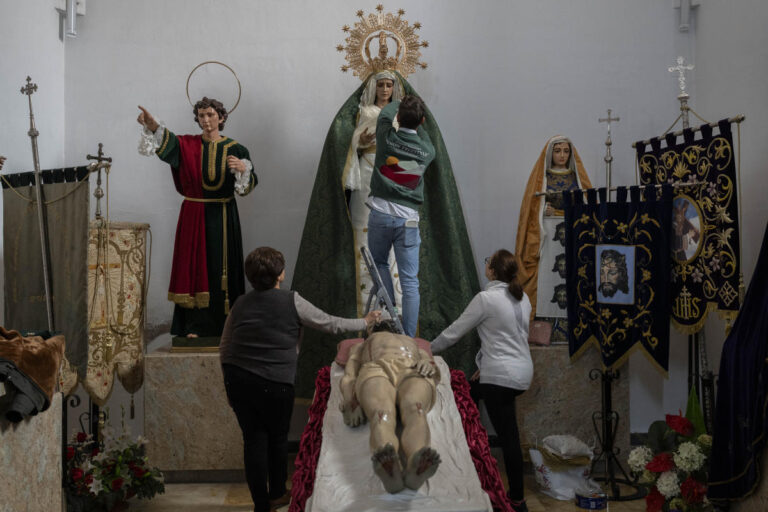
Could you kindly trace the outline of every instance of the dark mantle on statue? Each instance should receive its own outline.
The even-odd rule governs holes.
[[[723,346],[719,373],[708,489],[708,496],[711,501],[724,502],[741,499],[753,493],[760,479],[761,461],[764,452],[768,429],[768,316],[768,226],[767,226],[757,264],[740,312]]]

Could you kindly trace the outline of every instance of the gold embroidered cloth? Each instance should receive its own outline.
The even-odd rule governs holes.
[[[87,370],[85,379],[82,383],[94,402],[101,406],[105,404],[112,392],[115,375],[130,394],[136,392],[143,383],[144,366],[143,357],[143,336],[146,280],[146,249],[148,224],[117,222],[110,223],[109,230],[99,226],[98,221],[92,221],[89,228],[87,264],[88,280],[88,313],[89,317]],[[78,381],[65,369],[62,381],[65,393],[71,390]]]

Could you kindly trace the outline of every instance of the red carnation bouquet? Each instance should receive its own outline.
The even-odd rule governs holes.
[[[700,407],[694,390],[692,390],[685,417],[681,411],[676,415],[666,415],[665,421],[656,421],[649,428],[647,445],[634,448],[629,454],[628,463],[632,471],[640,477],[640,483],[648,487],[650,491],[646,497],[646,512],[692,512],[709,511],[713,509],[706,499],[706,488],[708,463],[712,442],[711,436],[706,434]]]
[[[149,499],[164,491],[163,474],[155,467],[149,466],[145,452],[146,439],[141,436],[132,441],[125,427],[119,436],[115,436],[113,429],[109,426],[103,430],[103,443],[96,442],[91,435],[80,432],[73,436],[72,443],[67,445],[65,454],[67,471],[65,488],[67,501],[67,512],[118,511],[129,498],[136,496],[141,499]]]

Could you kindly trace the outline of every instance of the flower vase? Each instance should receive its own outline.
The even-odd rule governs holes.
[[[125,499],[121,500],[113,505],[109,512],[123,512],[129,509],[129,504],[128,500],[136,495],[135,491],[129,489],[127,490]]]
[[[110,510],[110,512],[123,512],[129,509],[129,504],[127,500],[122,500],[114,504],[113,506]]]

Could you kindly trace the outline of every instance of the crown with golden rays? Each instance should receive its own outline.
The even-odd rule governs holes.
[[[341,30],[348,34],[345,43],[337,46],[338,52],[346,52],[346,64],[340,67],[343,72],[353,69],[353,75],[365,80],[370,74],[385,70],[396,71],[405,77],[414,72],[417,66],[425,69],[427,64],[419,61],[421,54],[419,48],[428,46],[428,41],[420,41],[415,31],[422,27],[418,21],[410,25],[402,16],[406,13],[402,8],[395,13],[383,13],[383,5],[378,4],[375,12],[365,16],[363,10],[358,10],[356,14],[359,19],[352,28],[345,24]],[[378,39],[378,52],[371,56],[371,43]],[[394,55],[390,55],[387,39],[393,41],[395,46]]]

